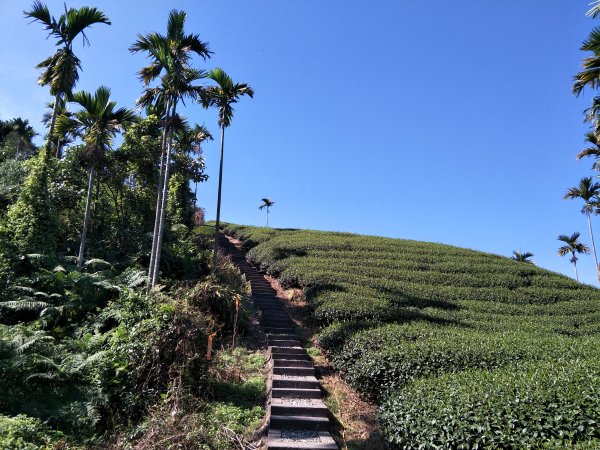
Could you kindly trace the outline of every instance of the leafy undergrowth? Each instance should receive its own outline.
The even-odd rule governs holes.
[[[250,440],[264,413],[265,379],[261,372],[265,362],[261,355],[249,353],[239,346],[240,335],[245,335],[249,324],[245,298],[246,286],[237,269],[229,263],[223,261],[214,275],[202,274],[196,282],[169,280],[158,290],[147,292],[145,272],[141,268],[129,267],[124,271],[103,260],[89,260],[81,273],[69,258],[52,259],[39,255],[28,255],[5,271],[5,286],[0,299],[0,449],[59,448],[234,448]],[[221,349],[211,361],[206,359],[208,338],[213,335],[215,348]],[[235,296],[242,299],[239,314],[235,314]],[[207,259],[191,255],[191,261]]]
[[[337,233],[296,230],[279,230],[227,225],[227,232],[243,242],[249,260],[277,278],[283,286],[303,288],[315,324],[320,328],[318,343],[328,353],[333,365],[352,386],[381,405],[381,424],[389,442],[403,448],[481,448],[565,447],[592,448],[600,446],[600,380],[597,369],[600,358],[600,291],[530,264],[517,262],[503,257],[440,244]]]

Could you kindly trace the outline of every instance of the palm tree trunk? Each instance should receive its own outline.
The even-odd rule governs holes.
[[[61,157],[61,138],[59,137],[56,142],[56,150],[55,157],[58,159],[62,158]]]
[[[161,199],[160,212],[160,219],[158,231],[153,272],[151,279],[151,286],[153,287],[158,283],[159,275],[160,262],[166,214],[168,194],[170,169],[170,162],[172,147],[174,125],[170,124],[166,155],[164,173],[163,187]],[[170,117],[175,118],[176,110],[176,102],[173,102],[172,116]]]
[[[163,130],[161,144],[160,166],[156,209],[155,216],[155,220],[150,260],[148,275],[150,282],[153,276],[156,257],[156,251],[158,240],[158,234],[160,219],[160,210],[162,203],[162,198],[163,182],[165,166],[164,163],[166,159],[165,155],[168,125],[170,117],[169,111],[170,107],[169,99],[167,102],[165,118],[165,123]]]
[[[54,132],[55,125],[58,112],[58,107],[60,100],[60,93],[55,94],[55,98],[52,115],[50,125],[49,133],[48,138],[46,143],[46,147],[43,162],[44,160],[44,166],[46,166],[49,159],[51,145]]]
[[[598,280],[600,281],[600,268],[598,264],[598,262],[595,244],[591,222],[590,214],[589,211],[586,211],[586,215],[587,217],[590,234],[593,252],[596,267]]]
[[[573,260],[574,267],[576,275],[576,281],[579,281],[578,274],[577,265],[576,260]],[[574,257],[575,259],[575,255],[573,255]]]
[[[266,212],[266,226],[269,227],[269,208],[267,205]]]
[[[217,207],[214,240],[213,266],[215,270],[217,265],[218,247],[218,240],[220,221],[221,194],[222,186],[222,177],[224,154],[224,125],[221,125],[221,137],[220,160],[219,173],[218,192]]]
[[[89,222],[90,208],[92,200],[92,194],[94,178],[94,167],[93,162],[89,172],[88,185],[84,218],[83,227],[81,236],[81,240],[78,259],[77,264],[78,269],[81,270],[83,263],[84,254],[87,231]]]

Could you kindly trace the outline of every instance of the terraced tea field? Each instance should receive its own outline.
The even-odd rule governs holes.
[[[600,448],[600,290],[576,282],[564,276],[500,256],[440,244],[339,233],[298,230],[280,230],[230,225],[225,230],[244,242],[248,259],[279,279],[283,285],[303,287],[316,322],[321,325],[319,343],[329,354],[334,367],[358,390],[381,405],[381,424],[389,441],[401,448],[514,448],[533,447],[556,448]]]

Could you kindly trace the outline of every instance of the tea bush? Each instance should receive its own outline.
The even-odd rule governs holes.
[[[503,257],[446,245],[387,238],[305,230],[280,230],[228,225],[225,231],[244,241],[248,260],[278,279],[285,287],[298,287],[304,290],[313,321],[323,327],[318,336],[319,345],[326,350],[334,367],[359,391],[383,404],[382,422],[389,440],[402,448],[482,448],[565,447],[596,448],[598,443],[593,403],[600,404],[596,390],[587,388],[585,374],[577,365],[595,370],[594,361],[600,360],[600,291],[553,272]],[[539,431],[538,414],[552,416],[557,432]],[[498,392],[487,393],[485,380],[498,382]],[[490,432],[477,428],[488,414]],[[529,388],[534,398],[529,409],[524,406]],[[451,405],[456,397],[458,406],[446,414],[444,404]],[[513,400],[509,386],[514,382],[517,395]],[[544,394],[546,387],[558,400],[552,404],[552,394]],[[574,394],[580,387],[585,395]],[[543,375],[546,367],[553,375]]]
[[[584,360],[562,360],[559,364],[548,362],[494,370],[469,370],[432,378],[423,378],[392,394],[383,405],[381,419],[383,427],[391,442],[401,448],[418,448],[463,449],[492,448],[518,449],[525,448],[575,448],[576,444],[583,443],[583,448],[598,448],[600,444],[600,361],[596,358]]]

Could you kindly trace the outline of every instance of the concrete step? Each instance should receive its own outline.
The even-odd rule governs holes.
[[[286,347],[274,346],[271,348],[271,352],[274,356],[274,354],[294,354],[307,355],[306,351],[304,348],[298,347]]]
[[[274,367],[293,367],[312,368],[314,363],[310,360],[292,359],[273,359]]]
[[[273,388],[284,388],[307,389],[319,389],[321,383],[313,376],[300,376],[296,377],[287,375],[272,375],[272,384]]]
[[[328,418],[320,417],[296,416],[285,416],[271,415],[270,420],[270,428],[276,429],[293,430],[306,430],[329,431],[330,425]]]
[[[271,393],[272,399],[277,398],[290,398],[313,399],[318,399],[322,398],[322,391],[319,389],[313,389],[291,388],[272,388]]]
[[[277,327],[279,326],[271,326],[263,325],[263,327],[267,332],[276,333],[293,333],[294,331],[293,327],[291,326]]]
[[[297,338],[298,336],[294,333],[267,333],[267,338]]]
[[[272,352],[271,356],[274,361],[299,360],[312,362],[312,359],[306,352],[302,353],[282,353]]]
[[[289,367],[274,366],[272,370],[274,375],[280,375],[303,376],[315,376],[315,371],[314,367]]]
[[[319,417],[328,417],[328,409],[321,399],[302,399],[280,398],[273,398],[271,404],[271,415],[282,416],[296,416]]]
[[[286,320],[278,319],[271,319],[267,318],[267,319],[262,320],[262,324],[266,327],[269,327],[274,328],[272,327],[280,328],[291,327],[293,323],[290,318]]]
[[[289,320],[290,318],[289,314],[283,311],[266,311],[262,310],[262,318],[264,319],[281,320]]]
[[[331,436],[330,432],[324,431],[292,430],[279,430],[271,428],[268,435],[268,449],[277,450],[338,450],[339,448]]]
[[[298,339],[284,339],[268,338],[268,345],[270,346],[287,347],[293,347],[302,346],[300,340]]]

